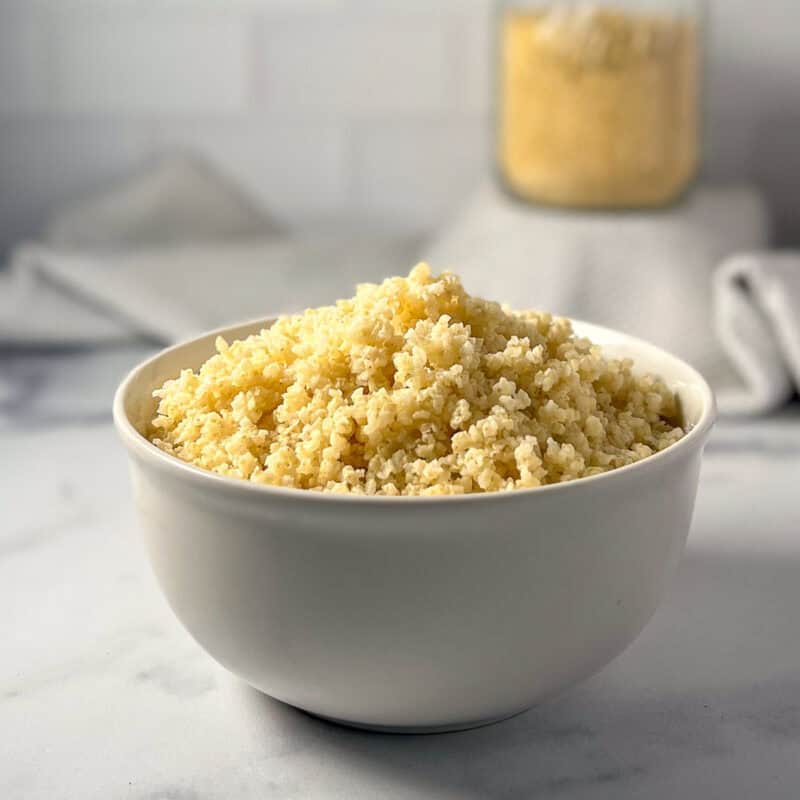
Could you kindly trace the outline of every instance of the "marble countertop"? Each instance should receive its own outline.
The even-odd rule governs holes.
[[[140,353],[135,349],[54,357],[7,352],[0,357],[0,604],[0,797],[9,800],[99,799],[202,800],[265,798],[541,798],[797,798],[800,787],[800,416],[797,407],[772,420],[720,424],[709,444],[689,548],[662,608],[635,644],[597,676],[563,696],[506,722],[469,732],[431,736],[392,736],[353,731],[320,721],[272,700],[245,686],[211,661],[179,626],[158,592],[138,538],[124,455],[109,420],[110,391],[118,376]]]

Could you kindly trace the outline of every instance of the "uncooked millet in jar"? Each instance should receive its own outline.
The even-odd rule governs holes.
[[[658,377],[632,374],[632,361],[608,359],[588,340],[574,335],[569,321],[543,312],[519,312],[466,294],[457,276],[446,272],[437,277],[422,263],[405,278],[390,278],[379,285],[361,284],[353,298],[277,320],[270,328],[230,344],[219,338],[216,353],[195,372],[189,368],[154,392],[159,402],[149,438],[163,450],[191,464],[222,474],[273,486],[373,495],[436,495],[499,491],[540,486],[598,474],[641,460],[682,438],[675,396]]]
[[[527,199],[561,205],[589,207],[637,207],[662,205],[671,201],[684,189],[696,170],[700,63],[698,31],[694,22],[680,15],[661,15],[635,8],[616,8],[605,3],[581,2],[505,12],[501,25],[501,56],[498,75],[499,113],[498,159],[505,184],[516,194]]]

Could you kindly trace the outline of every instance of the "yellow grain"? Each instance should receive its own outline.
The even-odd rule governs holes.
[[[277,486],[358,494],[429,495],[496,491],[538,486],[592,475],[637,461],[676,442],[684,433],[675,423],[676,403],[672,392],[657,377],[632,375],[630,361],[607,360],[589,340],[574,336],[569,321],[540,312],[516,313],[504,306],[469,296],[453,273],[433,277],[428,265],[420,264],[407,276],[359,286],[354,298],[277,320],[270,328],[231,344],[219,339],[216,353],[196,371],[185,370],[154,393],[160,401],[150,437],[157,446],[185,461],[221,474]]]

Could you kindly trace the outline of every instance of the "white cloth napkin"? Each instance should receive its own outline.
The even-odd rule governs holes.
[[[413,260],[417,242],[313,230],[296,239],[291,237],[252,239],[242,242],[196,244],[101,254],[31,245],[20,248],[14,257],[14,286],[4,311],[0,300],[0,340],[55,345],[69,345],[116,342],[139,334],[168,344],[229,323],[293,312],[351,295],[355,283],[379,280],[393,274],[406,273]]]
[[[714,278],[714,321],[718,339],[741,379],[741,386],[721,392],[720,403],[730,413],[758,413],[776,408],[800,391],[800,252],[765,252],[734,256],[718,269]]]
[[[0,277],[0,343],[56,347],[115,343],[142,335],[163,343],[173,342],[210,328],[327,303],[352,293],[353,284],[408,271],[417,249],[417,240],[386,238],[320,228],[293,237],[258,210],[254,203],[206,162],[180,155],[161,160],[120,186],[58,214],[47,228],[44,244],[22,244],[14,253],[9,274]]]
[[[52,246],[83,250],[138,248],[144,244],[153,247],[189,242],[208,242],[285,233],[284,225],[266,215],[240,187],[221,173],[209,162],[192,154],[177,152],[154,160],[119,184],[60,211],[47,226],[43,237]]]

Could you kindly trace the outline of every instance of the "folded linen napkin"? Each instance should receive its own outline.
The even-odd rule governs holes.
[[[737,255],[727,260],[716,272],[714,278],[714,322],[719,342],[741,379],[741,385],[720,393],[720,404],[730,413],[748,414],[771,410],[783,404],[796,393],[800,393],[800,252],[784,252],[777,251]]]
[[[251,200],[205,162],[181,155],[163,159],[121,185],[57,215],[47,228],[44,243],[20,245],[14,252],[9,274],[0,276],[0,343],[54,347],[118,343],[140,335],[168,344],[223,324],[321,305],[352,293],[353,284],[409,270],[418,241],[359,234],[321,227],[293,237],[259,211]]]
[[[18,283],[5,311],[0,307],[0,338],[10,341],[68,345],[113,342],[140,335],[168,344],[229,323],[286,313],[329,303],[352,293],[354,284],[408,271],[417,245],[412,242],[318,230],[307,232],[300,237],[250,239],[244,242],[196,244],[99,254],[29,244],[17,250],[13,265]]]

